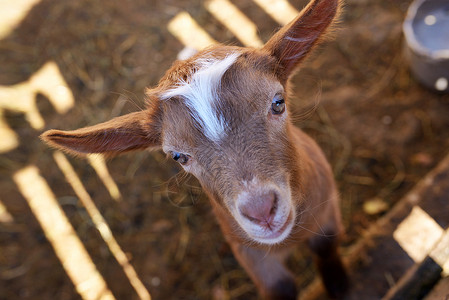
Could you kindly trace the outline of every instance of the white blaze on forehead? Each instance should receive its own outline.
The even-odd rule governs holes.
[[[236,60],[240,54],[238,53],[232,53],[221,60],[210,58],[198,59],[199,68],[190,78],[188,82],[181,79],[175,87],[167,91],[162,95],[162,99],[168,99],[177,96],[181,96],[185,101],[185,103],[189,109],[192,116],[195,120],[197,125],[199,125],[206,137],[213,141],[218,141],[224,134],[227,124],[220,112],[216,110],[216,105],[220,100],[218,97],[218,90],[222,76]]]

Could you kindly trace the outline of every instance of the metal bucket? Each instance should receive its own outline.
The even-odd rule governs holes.
[[[409,60],[412,72],[417,79],[422,83],[435,91],[449,93],[449,0],[417,0],[410,5],[403,27],[406,43],[406,54]]]

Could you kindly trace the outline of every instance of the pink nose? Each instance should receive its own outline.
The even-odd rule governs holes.
[[[267,228],[271,229],[274,216],[276,212],[277,206],[277,197],[275,191],[269,191],[262,194],[257,194],[249,196],[245,204],[240,206],[239,209],[242,215],[249,220],[254,223]]]

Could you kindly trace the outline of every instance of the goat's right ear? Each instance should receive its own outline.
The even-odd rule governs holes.
[[[42,140],[51,146],[55,147],[67,152],[74,154],[103,153],[107,155],[116,155],[125,152],[135,150],[142,150],[148,148],[156,148],[161,146],[161,135],[159,121],[154,119],[148,110],[143,110],[118,117],[106,122],[92,126],[71,131],[51,130],[46,131],[40,136]]]
[[[263,49],[268,52],[271,56],[275,57],[280,67],[277,69],[278,75],[282,81],[287,80],[292,74],[303,59],[322,38],[330,26],[335,20],[339,13],[342,0],[313,0],[300,12],[299,16],[279,30],[265,45]]]

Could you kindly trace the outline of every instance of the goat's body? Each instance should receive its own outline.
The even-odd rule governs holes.
[[[291,126],[292,135],[295,142],[296,150],[302,152],[300,166],[301,170],[301,174],[307,174],[301,178],[297,185],[301,185],[303,203],[300,208],[301,217],[298,219],[299,225],[297,238],[305,237],[307,239],[316,235],[336,235],[340,233],[342,228],[340,220],[339,199],[331,168],[323,153],[314,140],[297,127]]]
[[[307,244],[315,254],[319,266],[323,255],[323,248],[327,258],[332,257],[332,264],[344,274],[343,267],[338,257],[336,242],[342,230],[338,194],[330,167],[323,153],[314,140],[297,127],[290,125],[288,130],[292,141],[292,145],[300,158],[296,167],[298,176],[294,176],[290,182],[296,207],[297,219],[290,235],[282,244],[268,245],[255,243],[243,235],[236,221],[218,205],[214,205],[214,211],[222,230],[239,262],[246,270],[252,279],[258,286],[265,298],[270,299],[295,299],[296,291],[292,274],[284,267],[284,260],[292,250],[300,244]],[[332,278],[333,282],[338,282],[333,295],[339,297],[340,290],[345,290],[346,280],[344,275],[341,279]],[[334,269],[327,271],[326,267],[319,270],[323,278],[331,276],[325,272],[334,272]],[[213,204],[220,201],[209,194]]]
[[[148,106],[146,110],[119,117],[107,122],[86,128],[68,132],[51,130],[43,134],[43,139],[52,145],[74,153],[97,153],[116,154],[132,150],[151,148],[161,149],[181,164],[185,171],[197,177],[209,197],[220,225],[236,257],[257,285],[262,295],[269,299],[295,299],[296,293],[293,277],[283,264],[285,257],[293,247],[305,241],[315,254],[317,265],[327,290],[332,297],[339,297],[344,293],[347,283],[345,272],[337,251],[337,240],[341,230],[338,197],[331,169],[318,145],[307,135],[291,123],[285,101],[288,95],[288,79],[302,59],[311,49],[333,21],[338,12],[339,0],[313,0],[298,17],[272,37],[262,49],[216,46],[203,51],[188,60],[175,63],[161,80],[156,88],[148,90]]]

